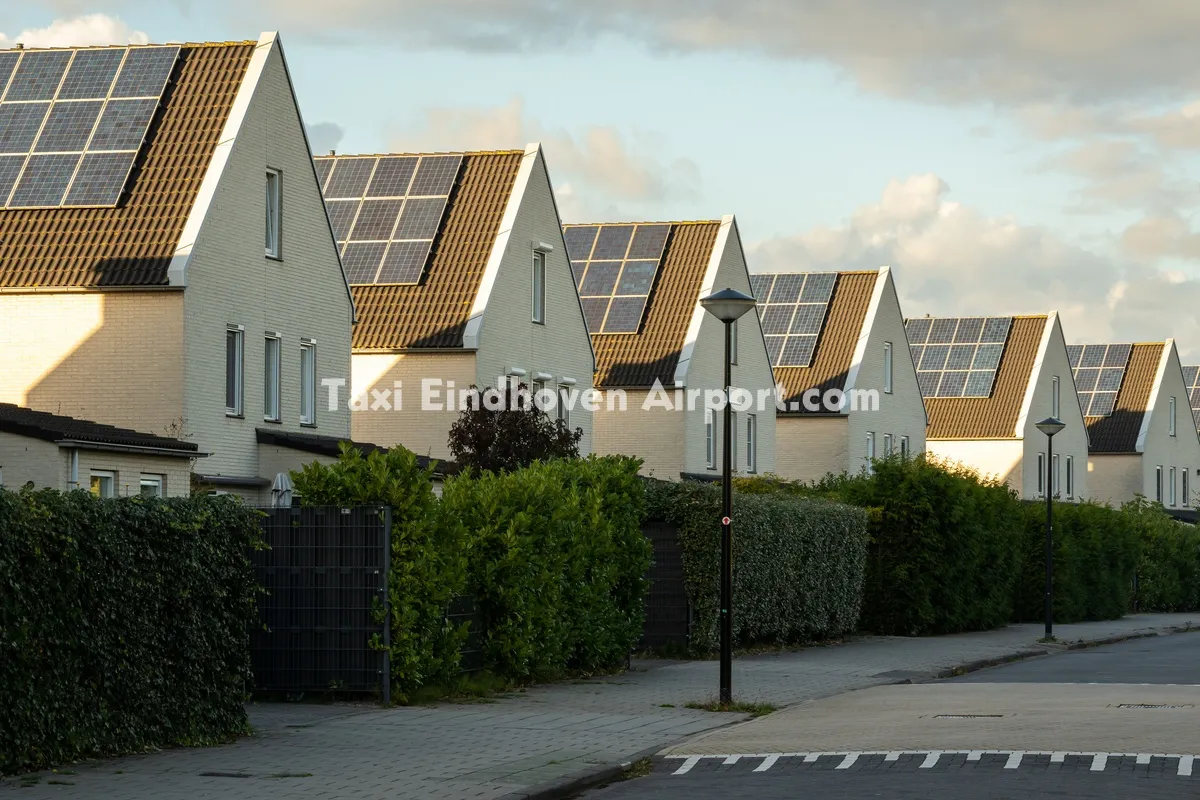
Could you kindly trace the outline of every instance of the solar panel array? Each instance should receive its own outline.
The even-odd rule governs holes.
[[[1190,398],[1190,404],[1196,425],[1200,430],[1200,366],[1183,366],[1183,372],[1184,380],[1189,392]]]
[[[907,319],[906,330],[921,392],[925,398],[978,398],[990,396],[1012,322],[1012,317],[926,318]]]
[[[598,225],[564,226],[564,235],[568,253],[590,333],[597,334],[636,334],[639,330],[671,229],[669,224],[614,224]]]
[[[105,207],[117,204],[179,55],[179,46],[132,46],[65,50],[0,51],[0,208]]]
[[[825,273],[787,273],[751,275],[752,292],[758,303],[757,308],[772,367],[810,367],[821,333],[839,273]]]
[[[1112,414],[1132,349],[1132,344],[1092,344],[1088,345],[1068,345],[1068,354],[1081,407],[1085,416],[1107,416]]]
[[[414,156],[336,156],[315,158],[315,165],[348,280],[351,284],[417,284],[423,277],[434,241],[440,229],[451,192],[458,178],[463,159],[461,154]]]

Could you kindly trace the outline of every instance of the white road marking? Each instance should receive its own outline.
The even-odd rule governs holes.
[[[886,762],[893,762],[898,761],[899,757],[902,755],[902,751],[891,751],[886,754],[884,760]]]
[[[841,770],[850,768],[855,762],[860,754],[857,752],[850,752],[845,754],[843,761],[835,768]]]
[[[703,756],[690,756],[685,759],[683,763],[673,774],[676,775],[682,775],[688,773],[700,760]]]
[[[980,750],[972,750],[967,753],[966,760],[969,761],[979,761],[984,751]]]
[[[929,769],[934,767],[937,763],[941,755],[941,751],[932,751],[927,754],[925,759],[922,763],[919,768],[924,769]]]
[[[820,753],[807,753],[803,760],[803,763],[815,763],[822,754]]]
[[[1192,775],[1194,756],[1190,755],[1179,755],[1178,775],[1187,777]]]
[[[723,764],[726,765],[732,765],[737,763],[741,757],[740,755],[729,755],[724,759]]]
[[[1050,763],[1064,763],[1067,752],[1053,752],[1050,757]]]
[[[1151,760],[1151,754],[1137,754],[1136,760],[1136,764],[1141,765],[1148,765]]]
[[[1103,772],[1106,766],[1109,753],[1094,753],[1090,771],[1096,772]]]
[[[768,770],[776,763],[778,756],[776,755],[767,755],[764,759],[753,771],[756,772],[764,772]]]
[[[1007,769],[1016,769],[1020,766],[1024,753],[1023,751],[1010,752],[1004,768]]]

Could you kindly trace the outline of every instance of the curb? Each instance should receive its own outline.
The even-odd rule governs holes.
[[[947,669],[938,672],[934,675],[933,680],[940,680],[959,676],[992,667],[1047,655],[1052,651],[1044,649],[1035,650],[1023,650],[1001,656],[992,657],[969,662]]]
[[[609,784],[620,779],[630,766],[640,760],[654,757],[661,749],[660,745],[637,752],[624,761],[600,764],[584,769],[558,779],[526,790],[521,790],[504,795],[498,800],[563,800],[574,797],[587,790]]]

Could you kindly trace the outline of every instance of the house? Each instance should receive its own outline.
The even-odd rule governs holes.
[[[581,453],[592,447],[592,413],[578,401],[592,386],[594,358],[564,247],[559,217],[543,153],[536,143],[521,151],[333,156],[315,158],[328,209],[359,314],[353,333],[353,437],[387,446],[401,444],[419,454],[445,460],[449,430],[466,403],[466,390],[518,382],[550,396],[547,411],[582,432]]]
[[[724,391],[724,325],[700,306],[700,298],[727,287],[749,294],[750,282],[736,221],[730,214],[716,221],[565,225],[566,244],[596,353],[596,387],[603,394],[596,399],[594,448],[597,453],[634,455],[643,459],[643,473],[665,479],[716,475],[720,464],[724,413],[705,400],[705,392]],[[749,393],[750,403],[735,402],[733,437],[736,470],[744,474],[775,470],[775,425],[773,381],[757,316],[748,313],[734,324],[732,383]]]
[[[1200,431],[1200,366],[1192,365],[1186,365],[1182,367],[1185,386],[1188,390],[1190,394],[1190,406],[1192,410],[1195,425]]]
[[[906,329],[919,384],[928,410],[927,451],[941,458],[966,465],[981,474],[1003,480],[1025,500],[1045,496],[1047,441],[1035,424],[1052,415],[1067,425],[1052,441],[1053,493],[1062,499],[1075,501],[1089,497],[1088,434],[1074,382],[1058,313],[1030,316],[908,319]]]
[[[925,450],[926,413],[905,333],[904,321],[890,267],[877,270],[815,273],[762,273],[751,275],[757,307],[781,400],[776,419],[776,472],[784,478],[803,481],[819,480],[826,475],[870,469],[872,458],[920,453]]]
[[[190,470],[192,461],[204,455],[194,443],[34,410],[0,402],[0,487],[16,490],[30,482],[37,488],[49,488],[65,491],[82,488],[102,497],[138,495],[162,497],[187,495],[191,490]]]
[[[1173,338],[1153,343],[1072,345],[1069,350],[1081,403],[1085,403],[1089,438],[1089,485],[1092,498],[1117,505],[1142,495],[1170,509],[1194,507],[1195,482],[1200,470],[1200,441],[1190,409],[1189,392]]]
[[[193,443],[206,457],[195,465],[194,484],[261,500],[274,475],[260,465],[256,427],[349,437],[349,409],[327,407],[319,381],[349,375],[352,304],[320,193],[279,36],[269,33],[252,42],[0,51],[0,291],[0,402]]]

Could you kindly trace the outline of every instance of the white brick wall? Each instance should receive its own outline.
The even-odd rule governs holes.
[[[828,474],[839,474],[851,468],[851,460],[848,448],[848,419],[844,416],[805,417],[801,416],[779,416],[776,420],[777,458],[776,473],[789,480],[806,481],[820,480]],[[862,466],[861,457],[854,468],[855,472]]]
[[[43,440],[0,432],[0,484],[10,490],[19,490],[27,481],[32,481],[36,487],[63,489],[63,458],[57,445]]]
[[[1129,500],[1139,493],[1145,494],[1144,478],[1142,468],[1142,456],[1137,454],[1094,454],[1089,457],[1087,469],[1088,475],[1089,497],[1097,502],[1110,504],[1116,507]],[[1149,496],[1153,498],[1153,486]]]
[[[1142,493],[1151,500],[1156,499],[1156,466],[1163,466],[1163,505],[1170,507],[1170,468],[1175,466],[1176,506],[1182,506],[1182,470],[1190,470],[1189,484],[1190,492],[1194,497],[1198,478],[1196,470],[1200,468],[1200,445],[1191,413],[1188,391],[1183,381],[1178,353],[1172,340],[1169,345],[1161,383],[1151,411],[1142,461]],[[1176,436],[1169,435],[1169,410],[1171,397],[1176,397]],[[1131,496],[1120,497],[1120,502],[1131,500]]]
[[[679,480],[683,462],[683,443],[682,430],[686,414],[658,408],[643,411],[643,405],[649,393],[645,390],[626,390],[627,411],[608,411],[607,403],[594,413],[595,431],[595,452],[602,455],[615,454],[636,456],[643,460],[641,474],[665,480]]]
[[[15,491],[31,480],[36,488],[49,488],[66,491],[76,488],[89,489],[91,472],[95,470],[114,472],[117,496],[137,495],[140,491],[140,479],[143,474],[162,476],[166,496],[187,496],[190,492],[191,459],[127,453],[118,453],[80,449],[78,462],[79,488],[71,485],[71,450],[43,440],[0,432],[0,473],[3,479],[1,486]]]
[[[1023,441],[1017,439],[991,440],[932,440],[927,440],[927,452],[938,458],[963,465],[986,477],[998,478],[1017,490],[1022,484]]]

